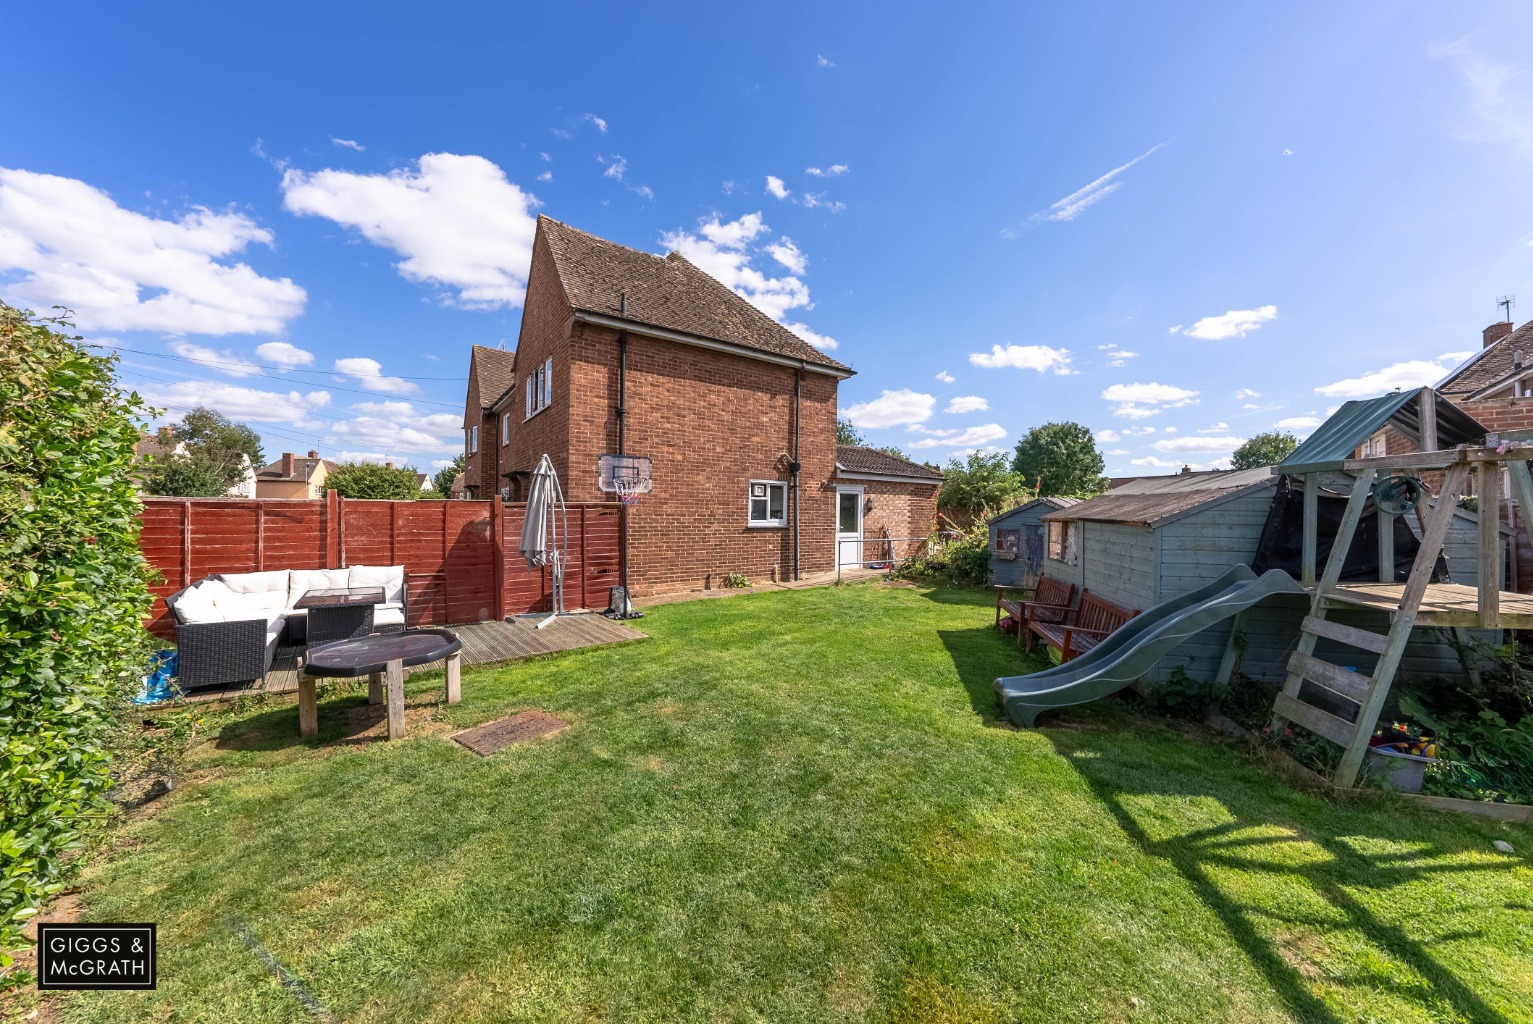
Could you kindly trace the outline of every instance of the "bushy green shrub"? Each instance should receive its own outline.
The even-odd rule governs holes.
[[[343,463],[325,477],[324,490],[336,490],[343,498],[360,499],[417,500],[423,496],[417,470],[410,467],[400,468],[370,463]]]
[[[63,885],[92,815],[106,808],[102,795],[109,784],[107,744],[124,693],[144,672],[147,639],[140,622],[148,609],[147,570],[137,542],[139,499],[129,477],[142,402],[114,385],[113,360],[89,353],[84,347],[24,313],[0,303],[0,809],[0,969],[11,965],[7,952],[20,943],[20,924],[45,898]]]
[[[890,574],[892,578],[902,579],[930,578],[958,585],[982,585],[988,580],[989,562],[988,525],[983,519],[951,535],[934,535],[914,554],[902,561]]]

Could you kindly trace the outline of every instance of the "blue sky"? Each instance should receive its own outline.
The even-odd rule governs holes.
[[[880,5],[346,5],[267,3],[244,11],[233,5],[31,5],[8,14],[9,64],[0,109],[0,298],[37,309],[68,304],[87,338],[123,348],[124,377],[175,417],[200,401],[260,428],[269,454],[318,447],[327,457],[389,457],[429,469],[457,451],[469,345],[516,343],[533,219],[540,212],[637,249],[683,252],[860,373],[842,385],[841,405],[870,439],[937,462],[973,448],[1009,448],[1032,425],[1071,418],[1094,429],[1114,474],[1221,465],[1241,439],[1279,425],[1304,433],[1340,401],[1433,381],[1474,349],[1504,293],[1533,304],[1533,64],[1533,6],[1521,3],[1226,4]]]

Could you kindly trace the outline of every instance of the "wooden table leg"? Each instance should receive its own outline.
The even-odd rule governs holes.
[[[381,672],[374,672],[369,675],[369,687],[368,704],[377,705],[384,702],[384,696],[383,677]]]
[[[448,656],[445,667],[447,703],[451,705],[461,703],[461,652],[456,652]]]
[[[387,692],[388,739],[392,740],[404,738],[405,728],[403,686],[404,674],[402,660],[394,660],[387,663],[384,674]]]
[[[300,672],[298,684],[299,714],[300,733],[302,737],[311,737],[317,735],[317,701],[315,677]]]

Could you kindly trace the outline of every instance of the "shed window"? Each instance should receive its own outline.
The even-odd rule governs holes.
[[[1018,554],[1020,535],[1020,530],[1013,528],[998,528],[995,533],[994,552],[999,559],[1006,560],[1015,560]]]
[[[1078,561],[1078,538],[1079,526],[1077,521],[1054,521],[1048,523],[1048,558],[1075,566]]]

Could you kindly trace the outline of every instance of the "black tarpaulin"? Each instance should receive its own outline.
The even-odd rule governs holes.
[[[1259,574],[1273,568],[1281,569],[1297,579],[1301,577],[1303,534],[1303,488],[1293,485],[1291,477],[1282,477],[1274,494],[1251,568]],[[1367,501],[1340,576],[1340,582],[1376,582],[1380,580],[1378,549],[1378,519],[1371,495]],[[1317,500],[1318,520],[1316,555],[1316,577],[1324,573],[1349,497],[1321,491]],[[1393,529],[1394,582],[1406,582],[1420,543],[1403,515],[1386,518]],[[1447,566],[1440,555],[1433,574],[1434,583],[1447,580]]]

